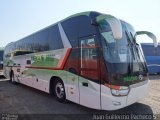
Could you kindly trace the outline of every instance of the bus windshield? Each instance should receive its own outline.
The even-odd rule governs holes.
[[[102,20],[99,25],[100,25],[100,29],[102,37],[103,53],[104,58],[107,65],[108,71],[110,73],[128,74],[132,74],[138,72],[146,73],[147,72],[147,68],[145,62],[143,53],[140,48],[139,46],[140,45],[136,43],[136,33],[132,27],[132,26],[125,22],[121,21],[122,27],[122,35],[123,35],[121,39],[117,40],[113,38],[112,32],[109,25],[106,20]]]

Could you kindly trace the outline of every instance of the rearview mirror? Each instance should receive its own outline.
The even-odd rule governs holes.
[[[121,39],[122,37],[122,28],[120,20],[113,16],[109,15],[98,15],[100,16],[96,17],[96,22],[99,23],[103,20],[105,19],[109,24],[111,28],[113,35],[114,39]]]
[[[146,35],[152,39],[153,41],[154,47],[157,47],[158,45],[157,39],[155,35],[153,33],[146,31],[137,31],[137,33],[136,31],[137,35]]]

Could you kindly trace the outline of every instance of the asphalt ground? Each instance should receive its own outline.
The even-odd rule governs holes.
[[[62,120],[73,119],[106,119],[113,119],[117,116],[121,119],[127,119],[127,117],[123,116],[124,115],[129,115],[128,118],[130,119],[141,119],[139,118],[146,119],[160,119],[160,76],[158,75],[151,75],[150,78],[151,82],[150,83],[150,89],[147,97],[142,100],[132,105],[131,105],[119,110],[111,111],[97,110],[88,108],[71,102],[63,103],[58,102],[55,98],[54,96],[21,84],[12,84],[9,80],[2,77],[0,79],[0,120],[6,120],[9,118],[11,118],[7,120],[14,118],[15,120],[18,119],[36,119],[34,118],[41,119],[39,118],[46,119],[53,119],[53,118]],[[30,116],[29,118],[27,117]]]

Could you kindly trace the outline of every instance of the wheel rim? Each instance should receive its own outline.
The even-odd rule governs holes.
[[[60,97],[60,99],[64,97],[64,88],[62,84],[63,83],[58,82],[55,87],[56,94],[59,99]]]

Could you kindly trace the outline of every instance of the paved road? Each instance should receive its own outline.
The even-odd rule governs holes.
[[[60,103],[52,96],[43,92],[37,90],[26,86],[21,84],[12,85],[10,82],[3,78],[0,79],[0,113],[24,114],[152,114],[150,115],[156,114],[160,114],[160,87],[160,76],[151,76],[151,83],[149,95],[143,100],[140,101],[132,105],[122,109],[110,112],[111,111],[101,111],[87,108],[71,102],[65,103],[67,104]]]

